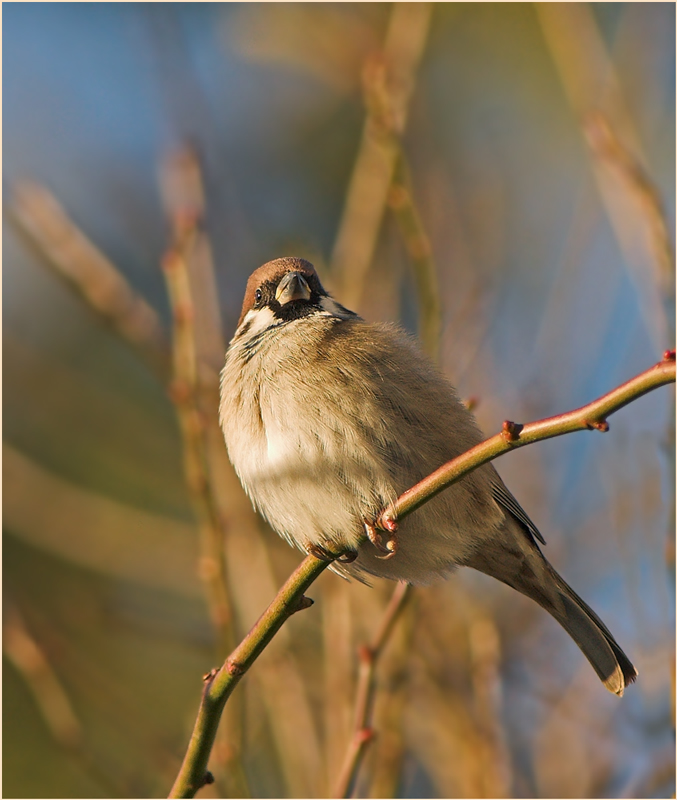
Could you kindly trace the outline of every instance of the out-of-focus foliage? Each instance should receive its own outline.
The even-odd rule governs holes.
[[[505,419],[530,420],[578,406],[652,364],[673,341],[673,275],[666,271],[655,204],[595,128],[595,111],[660,198],[672,243],[675,202],[675,22],[672,4],[437,4],[410,11],[398,4],[25,4],[4,6],[4,680],[4,796],[165,796],[178,769],[198,705],[201,675],[216,664],[216,639],[200,579],[198,529],[183,475],[182,440],[168,393],[167,352],[130,346],[53,268],[63,245],[66,265],[75,263],[70,239],[56,231],[48,248],[28,232],[17,191],[27,179],[47,188],[73,223],[159,315],[168,337],[172,323],[160,263],[172,229],[161,196],[159,175],[166,158],[188,142],[199,155],[217,290],[198,307],[217,299],[226,341],[233,331],[247,275],[264,260],[291,253],[312,259],[337,295],[346,288],[346,269],[334,249],[364,145],[363,73],[387,48],[404,58],[422,45],[398,87],[406,113],[399,121],[416,210],[430,240],[442,308],[441,365],[465,397],[478,397],[477,417],[488,434]],[[518,594],[468,570],[439,585],[418,589],[380,664],[374,724],[378,733],[357,783],[360,796],[673,797],[674,535],[673,392],[669,389],[648,395],[613,418],[607,436],[579,434],[525,449],[500,460],[498,470],[547,538],[549,559],[602,616],[639,669],[640,678],[621,701],[606,693],[580,652],[550,617]],[[372,638],[393,587],[352,585],[327,572],[311,590],[315,608],[294,616],[241,684],[211,761],[217,783],[200,791],[206,797],[248,786],[252,796],[328,796],[351,737],[358,646]],[[226,533],[226,565],[236,637],[250,626],[300,558],[255,518],[219,451],[215,487]],[[398,320],[414,332],[419,328],[410,257],[391,210],[383,207],[357,306],[366,318]],[[232,783],[238,751],[245,776]]]

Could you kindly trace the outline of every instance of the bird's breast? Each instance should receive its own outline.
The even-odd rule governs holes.
[[[229,455],[241,479],[251,488],[260,482],[282,477],[290,473],[297,473],[313,469],[321,457],[322,447],[314,433],[309,428],[294,398],[293,386],[281,374],[275,377],[264,375],[250,362],[227,392],[223,390],[222,409],[222,423]]]

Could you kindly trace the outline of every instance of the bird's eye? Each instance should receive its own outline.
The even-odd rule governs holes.
[[[255,300],[257,304],[261,302],[263,297],[261,289],[257,289],[255,293]]]

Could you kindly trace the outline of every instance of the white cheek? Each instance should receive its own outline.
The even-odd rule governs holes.
[[[270,327],[279,323],[279,321],[274,315],[272,310],[268,307],[264,307],[259,309],[252,309],[247,312],[239,329],[243,329],[249,324],[246,336],[250,337],[260,333]]]

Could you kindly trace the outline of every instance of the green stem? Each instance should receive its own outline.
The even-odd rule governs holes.
[[[192,797],[205,783],[210,782],[207,765],[225,703],[238,683],[284,623],[292,614],[311,605],[304,597],[304,593],[316,579],[331,563],[308,555],[290,577],[267,609],[240,644],[230,655],[220,669],[206,679],[202,700],[190,742],[182,765],[169,797],[174,798]]]

